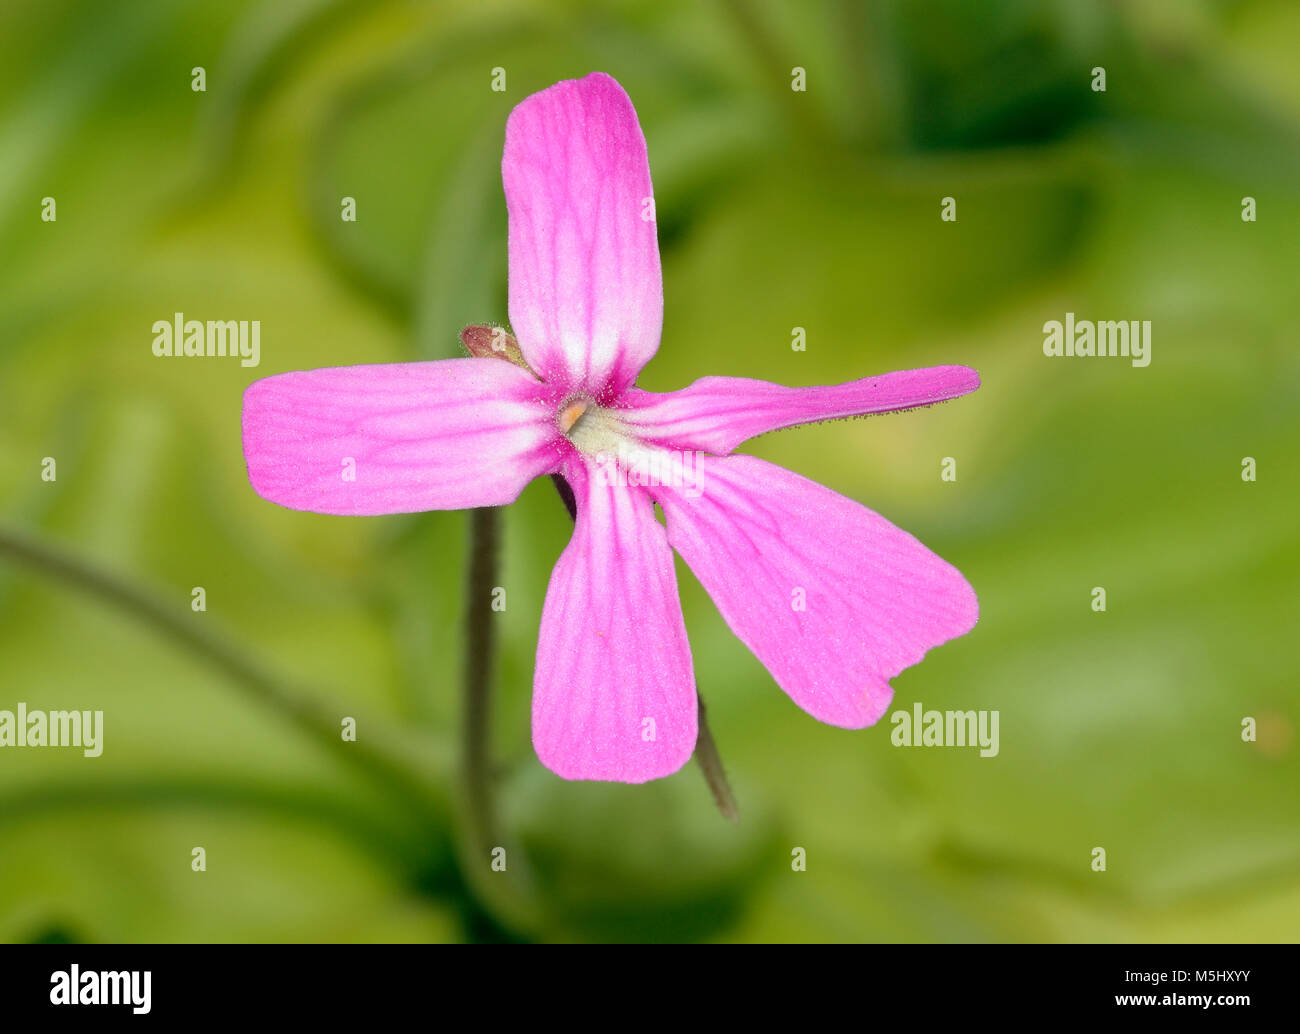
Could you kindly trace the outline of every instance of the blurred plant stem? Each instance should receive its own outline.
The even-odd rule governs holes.
[[[471,831],[481,846],[495,845],[497,837],[496,812],[490,767],[491,702],[493,663],[496,635],[491,603],[497,575],[501,517],[495,508],[479,508],[470,513],[470,543],[466,616],[466,652],[464,665],[461,763],[471,821]]]
[[[824,114],[814,101],[810,101],[806,92],[791,89],[791,75],[796,65],[784,51],[777,35],[766,22],[751,0],[722,0],[721,6],[736,28],[739,39],[749,51],[772,100],[786,115],[795,131],[804,137],[806,142],[813,145],[821,145],[832,139],[833,134]]]
[[[519,933],[539,933],[542,927],[541,911],[530,889],[529,871],[520,849],[512,844],[507,851],[498,826],[495,779],[491,758],[491,712],[496,634],[492,600],[498,577],[500,542],[500,514],[498,508],[486,507],[470,511],[463,687],[460,766],[464,786],[463,823],[464,834],[459,843],[461,868],[476,895],[498,920]],[[504,852],[500,857],[504,869],[494,868],[496,850]]]
[[[358,722],[359,734],[355,741],[343,742],[340,721],[353,710],[328,703],[323,698],[282,681],[239,650],[225,635],[213,629],[214,619],[206,614],[194,614],[92,563],[10,527],[0,526],[0,554],[141,619],[168,639],[184,647],[247,691],[250,698],[281,714],[323,746],[331,756],[338,757],[402,797],[430,821],[445,821],[448,804],[439,789],[441,760],[426,742],[406,743],[396,730],[385,728],[370,717]]]
[[[738,808],[718,751],[707,722],[706,709],[697,687],[698,738],[694,757],[701,769],[712,793],[719,811],[723,817],[735,822],[739,820]],[[571,518],[576,521],[577,514],[576,501],[572,490],[567,481],[559,474],[553,474],[552,479],[557,491]]]
[[[698,738],[694,757],[701,768],[712,793],[719,811],[723,817],[735,822],[739,821],[738,808],[720,756],[707,721],[705,704],[697,689],[698,715]]]
[[[335,786],[271,776],[246,777],[234,771],[214,780],[207,772],[170,771],[162,775],[109,774],[90,781],[79,777],[49,778],[11,790],[0,790],[0,811],[7,823],[34,818],[47,820],[61,812],[102,815],[110,813],[138,814],[143,811],[181,807],[259,816],[272,823],[310,823],[331,837],[338,837],[381,864],[413,881],[422,877],[420,866],[430,866],[431,845],[410,820],[410,813],[399,807],[390,812],[375,807],[372,794],[359,800],[340,794]],[[449,846],[449,838],[444,837],[442,847]]]

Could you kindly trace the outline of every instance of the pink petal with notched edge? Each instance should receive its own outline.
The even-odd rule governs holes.
[[[543,764],[563,778],[639,783],[674,773],[690,758],[697,738],[697,704],[690,651],[679,601],[673,558],[662,525],[655,519],[652,500],[642,489],[602,485],[576,460],[565,473],[573,488],[578,510],[573,536],[553,570],[542,614],[533,692],[533,745]]]
[[[668,447],[726,454],[750,437],[799,424],[850,416],[899,411],[949,400],[974,391],[980,384],[977,372],[965,366],[941,366],[883,374],[837,385],[796,388],[759,380],[713,376],[702,378],[681,390],[660,394],[634,389],[624,395],[619,405],[629,408],[619,416],[634,433]]]
[[[512,502],[529,481],[558,467],[560,454],[551,391],[518,366],[493,358],[460,358],[438,361],[342,367],[281,374],[256,381],[244,391],[243,444],[250,480],[258,495],[288,508],[333,514],[368,515],[498,505]],[[355,479],[344,479],[350,467]]]
[[[700,457],[698,473],[702,494],[692,499],[679,489],[650,489],[666,513],[669,539],[707,590],[731,629],[755,654],[795,703],[821,721],[848,728],[863,728],[879,720],[894,695],[887,680],[922,659],[928,649],[970,631],[978,619],[978,599],[960,572],[878,514],[808,479],[750,456]]]
[[[525,99],[509,115],[502,168],[509,219],[509,312],[512,328],[529,365],[549,382],[608,399],[630,384],[658,348],[662,322],[662,283],[646,145],[633,105],[621,86],[608,75],[594,73],[581,80],[564,81]]]

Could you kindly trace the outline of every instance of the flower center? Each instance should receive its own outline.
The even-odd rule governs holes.
[[[590,398],[580,397],[567,400],[560,408],[557,414],[557,423],[560,429],[580,452],[591,457],[600,454],[612,455],[619,453],[621,447],[636,446],[636,440],[611,410],[597,406]]]

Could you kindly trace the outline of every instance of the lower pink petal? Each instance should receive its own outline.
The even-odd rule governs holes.
[[[888,373],[838,385],[796,388],[759,380],[713,376],[703,378],[680,390],[662,394],[633,389],[625,394],[621,403],[629,407],[623,421],[646,438],[677,449],[694,449],[726,455],[745,440],[767,432],[809,422],[910,409],[956,398],[975,390],[980,384],[977,372],[965,366],[942,366]]]
[[[529,481],[558,467],[558,431],[553,421],[554,402],[545,397],[547,389],[520,367],[493,358],[460,358],[439,361],[344,367],[281,374],[253,382],[244,393],[243,441],[250,482],[260,496],[289,508],[330,514],[367,515],[498,505],[513,501]]]
[[[979,614],[975,593],[959,572],[912,537],[872,511],[808,479],[750,456],[700,458],[699,496],[665,489],[652,489],[667,517],[669,540],[708,591],[731,629],[753,652],[796,703],[819,720],[839,726],[857,729],[875,723],[889,707],[893,692],[887,680],[922,659],[928,649],[971,630]]]
[[[672,553],[663,528],[655,518],[652,500],[642,489],[598,484],[598,478],[576,462],[567,473],[579,508],[573,536],[553,571],[542,615],[533,693],[533,742],[541,762],[563,778],[639,783],[676,772],[693,754],[697,730],[697,704],[690,652],[679,600]]]

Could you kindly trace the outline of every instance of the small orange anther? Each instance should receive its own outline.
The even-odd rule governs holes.
[[[559,413],[558,420],[561,431],[567,434],[574,425],[587,409],[588,403],[581,400],[576,400],[563,408]]]

